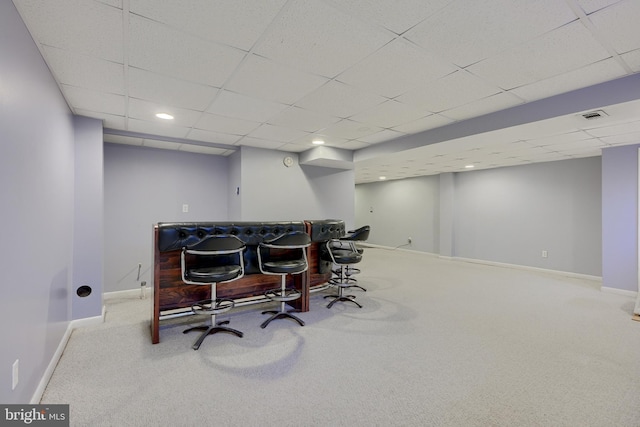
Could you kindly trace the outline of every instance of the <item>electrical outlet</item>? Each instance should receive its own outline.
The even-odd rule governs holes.
[[[187,204],[183,204],[182,207],[182,212],[184,213],[188,213],[189,211],[189,205]]]
[[[544,258],[547,258],[548,257],[548,253],[547,250],[542,250],[542,254],[540,255]]]
[[[19,359],[16,359],[12,366],[12,390],[13,390],[17,387],[19,379]]]

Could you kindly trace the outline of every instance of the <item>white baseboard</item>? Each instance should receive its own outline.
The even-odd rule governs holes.
[[[139,298],[142,290],[138,289],[133,289],[118,291],[108,292],[104,293],[104,300],[123,298]],[[147,286],[145,292],[148,294],[150,291],[149,286]]]
[[[101,315],[93,317],[73,320],[69,322],[66,330],[39,383],[31,399],[30,404],[39,404],[46,388],[62,355],[67,344],[74,329],[101,324],[104,320],[107,307],[103,306]]]
[[[458,257],[454,257],[453,260],[472,263],[488,265],[506,268],[510,268],[540,272],[557,275],[587,280],[598,281],[602,280],[601,276],[596,276],[564,271],[547,269],[538,267],[527,266],[515,264],[504,263]]]
[[[638,293],[637,291],[633,291],[618,289],[617,288],[605,287],[604,286],[600,288],[602,292],[612,293],[615,294],[629,296],[635,298],[637,297]]]

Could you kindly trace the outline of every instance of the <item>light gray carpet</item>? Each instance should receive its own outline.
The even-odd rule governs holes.
[[[328,310],[322,292],[311,295],[311,312],[299,314],[307,322],[304,328],[289,320],[275,320],[264,330],[259,327],[266,305],[244,307],[223,316],[231,320],[230,326],[245,332],[244,339],[223,333],[208,337],[198,352],[190,349],[198,333],[183,335],[182,330],[196,318],[172,320],[161,329],[161,343],[152,346],[149,333],[150,299],[116,299],[108,301],[105,324],[74,331],[41,402],[70,404],[72,426],[493,426],[640,426],[640,322],[631,321],[634,298],[599,292],[599,283],[550,274],[446,260],[424,254],[367,247],[358,280],[368,291],[352,290],[364,309],[349,303],[338,303]]]

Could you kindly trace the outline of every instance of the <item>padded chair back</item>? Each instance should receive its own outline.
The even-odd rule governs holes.
[[[226,282],[238,279],[244,276],[244,263],[242,253],[246,245],[237,237],[229,235],[215,235],[207,238],[190,247],[183,247],[181,255],[181,271],[183,283],[192,284],[205,284]]]
[[[305,272],[308,268],[306,249],[311,243],[311,238],[307,233],[296,231],[284,234],[274,239],[260,243],[258,250],[258,257],[260,269],[263,274],[295,274]],[[285,253],[286,250],[295,250],[295,253]],[[273,256],[272,250],[280,254],[277,256]]]
[[[368,239],[370,232],[370,227],[369,225],[365,225],[355,230],[348,232],[350,234],[348,234],[342,238],[342,240],[363,241],[369,240]]]

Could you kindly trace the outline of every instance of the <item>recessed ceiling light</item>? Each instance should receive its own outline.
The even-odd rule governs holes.
[[[156,116],[157,117],[161,119],[167,120],[171,120],[175,117],[167,113],[157,113]]]
[[[317,145],[321,145],[325,144],[325,141],[321,139],[314,139],[312,142],[312,144]]]
[[[386,176],[381,176],[380,175],[379,180],[386,180]]]
[[[471,169],[475,167],[475,165],[471,164],[469,164],[464,167],[467,169]]]

